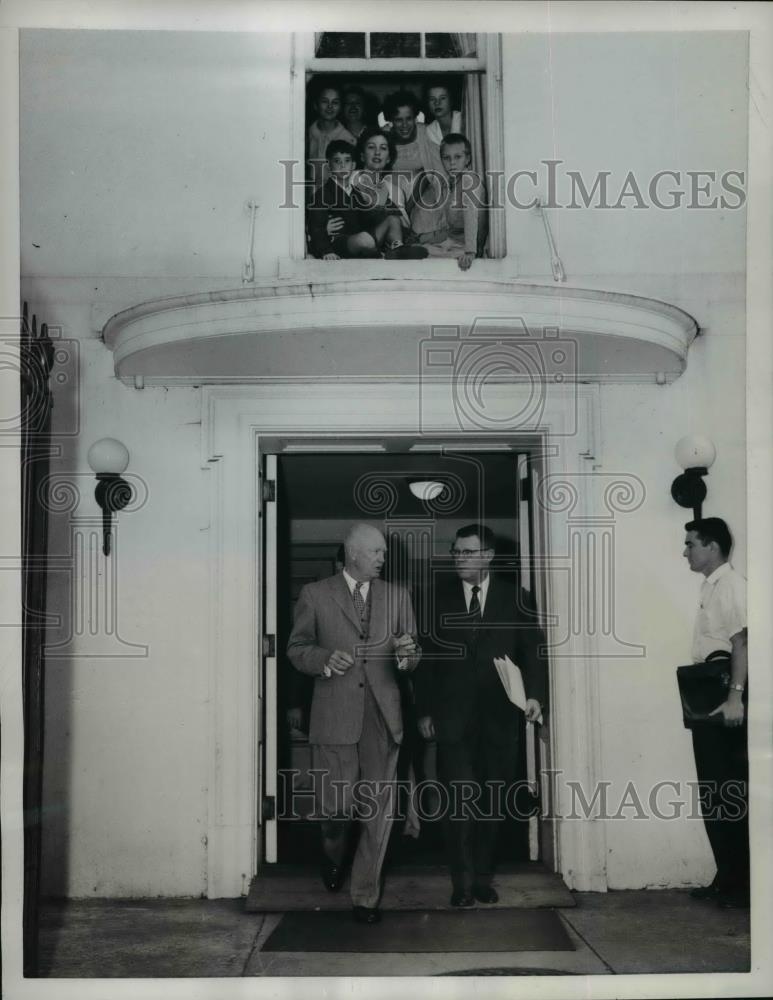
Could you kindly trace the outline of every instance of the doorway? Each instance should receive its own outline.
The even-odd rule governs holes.
[[[540,460],[535,442],[499,444],[492,448],[423,451],[416,448],[387,452],[381,444],[370,450],[288,449],[263,456],[265,553],[264,620],[272,641],[264,649],[262,685],[263,697],[260,816],[262,863],[301,864],[318,858],[318,825],[308,817],[312,809],[309,744],[306,735],[313,682],[293,669],[284,653],[292,623],[292,608],[303,585],[340,571],[341,543],[349,524],[362,519],[383,525],[389,551],[382,577],[409,588],[420,629],[425,626],[426,596],[436,575],[454,571],[449,551],[457,529],[469,523],[487,523],[497,538],[497,554],[493,570],[516,577],[524,609],[538,617],[545,605],[544,583],[538,571],[541,534],[533,497],[534,471]],[[409,794],[393,830],[386,864],[440,864],[444,858],[440,822],[412,814]],[[533,818],[510,818],[499,842],[499,864],[541,861],[553,866],[553,843],[548,824]],[[403,684],[404,743],[397,775],[407,783],[434,779],[434,745],[422,742],[416,727],[410,680]],[[521,747],[519,780],[535,782],[541,768],[547,768],[548,744],[530,724]],[[413,496],[408,483],[423,480],[441,481],[446,488],[437,502],[426,502]],[[537,802],[520,799],[518,812],[525,816]]]

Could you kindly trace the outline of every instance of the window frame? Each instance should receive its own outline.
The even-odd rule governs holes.
[[[319,58],[315,56],[316,32],[305,32],[293,34],[291,50],[291,159],[300,166],[293,175],[297,178],[305,173],[307,73],[323,73],[344,76],[368,72],[401,74],[435,70],[446,73],[461,72],[477,72],[483,75],[485,95],[485,131],[487,154],[486,171],[504,173],[504,143],[502,57],[502,35],[493,33],[477,33],[477,57],[453,58],[434,57],[416,58]],[[290,258],[293,263],[308,260],[305,227],[305,210],[293,212],[290,239]],[[505,223],[504,211],[491,211],[489,215],[489,233],[488,242],[491,258],[501,259],[506,257]],[[348,260],[349,267],[355,267],[360,262]],[[320,263],[312,259],[311,264]]]

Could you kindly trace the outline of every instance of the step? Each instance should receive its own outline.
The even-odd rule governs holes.
[[[245,906],[246,912],[279,912],[319,910],[328,911],[349,909],[351,905],[347,879],[339,893],[330,893],[322,884],[318,867],[312,866],[264,864],[259,874],[253,878]],[[385,910],[450,910],[451,882],[446,868],[439,866],[413,866],[396,867],[386,872],[381,908]],[[494,883],[500,900],[493,908],[575,907],[574,897],[558,874],[546,871],[540,864],[525,864],[506,868],[495,875]]]

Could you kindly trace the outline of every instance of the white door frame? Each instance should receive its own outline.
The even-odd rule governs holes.
[[[302,446],[315,440],[337,449],[345,441],[353,450],[367,438],[424,438],[441,445],[447,436],[463,451],[462,430],[449,383],[388,383],[375,381],[338,384],[298,382],[242,387],[208,387],[202,390],[202,465],[213,472],[211,538],[209,773],[207,880],[208,898],[231,897],[245,892],[259,859],[258,825],[261,640],[264,630],[258,581],[264,556],[261,526],[254,513],[260,510],[260,455],[276,451],[276,442],[290,439]],[[596,496],[598,451],[598,402],[596,386],[563,386],[546,388],[537,426],[513,426],[511,438],[539,435],[546,445],[544,494],[549,609],[558,622],[550,637],[562,640],[560,668],[551,672],[552,766],[562,774],[554,789],[556,812],[563,816],[572,811],[566,797],[570,782],[578,782],[589,801],[599,776],[600,734],[598,714],[598,633],[592,627],[563,635],[569,622],[588,618],[574,606],[571,565],[573,540],[592,528],[598,504]],[[572,818],[556,823],[556,865],[571,889],[606,890],[604,823]],[[533,411],[534,387],[503,384],[487,388],[486,410],[500,433],[507,414]],[[487,434],[478,426],[466,435],[478,441]]]

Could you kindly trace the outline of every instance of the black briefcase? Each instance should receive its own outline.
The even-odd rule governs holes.
[[[710,654],[705,662],[677,667],[677,679],[682,706],[684,726],[689,729],[699,726],[724,725],[723,713],[711,714],[716,708],[727,700],[730,681],[730,653],[719,650]]]

